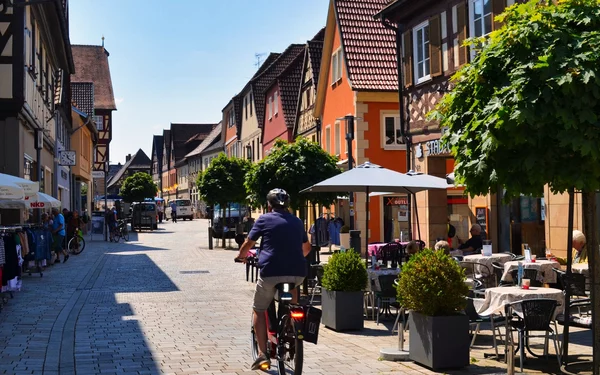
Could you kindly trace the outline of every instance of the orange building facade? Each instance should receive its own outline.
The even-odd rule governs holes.
[[[321,119],[321,144],[326,151],[340,159],[340,164],[347,167],[348,160],[345,115],[355,116],[354,136],[352,151],[354,166],[368,162],[401,172],[406,172],[406,147],[399,133],[399,113],[394,32],[385,28],[373,19],[374,9],[384,7],[387,0],[378,0],[371,3],[359,3],[346,0],[330,0],[314,113],[314,117]],[[369,206],[368,235],[366,229],[367,216],[364,193],[356,193],[355,198],[355,229],[360,230],[362,239],[367,234],[370,241],[390,241],[403,235],[408,231],[408,218],[406,214],[406,197],[400,195],[392,197],[371,197]],[[340,200],[338,204],[330,209],[334,216],[349,220],[348,200]]]

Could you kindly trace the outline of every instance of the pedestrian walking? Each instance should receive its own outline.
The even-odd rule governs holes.
[[[174,224],[175,223],[177,222],[177,205],[175,201],[173,201],[170,203],[171,213],[171,218]]]
[[[69,257],[63,245],[66,234],[66,225],[64,216],[63,216],[56,207],[52,209],[53,220],[52,225],[53,245],[53,249],[55,252],[57,257],[54,264],[60,263],[60,254],[64,254],[63,263],[67,261]]]

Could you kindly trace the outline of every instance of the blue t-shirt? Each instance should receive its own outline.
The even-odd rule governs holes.
[[[248,236],[251,240],[256,241],[262,237],[258,263],[262,277],[285,276],[299,276],[306,277],[307,272],[305,259],[301,245],[309,240],[301,220],[287,211],[274,211],[262,215],[255,222]]]
[[[65,220],[63,215],[59,213],[53,220],[52,229],[54,232],[61,225],[62,225],[62,229],[57,232],[56,234],[63,236],[67,235],[66,234],[65,227]]]

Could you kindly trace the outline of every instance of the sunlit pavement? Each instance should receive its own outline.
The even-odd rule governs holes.
[[[164,222],[157,231],[132,234],[130,243],[106,243],[96,236],[80,256],[71,256],[68,262],[49,267],[43,275],[23,275],[23,291],[16,293],[0,314],[0,374],[250,374],[249,340],[250,308],[254,285],[245,280],[245,266],[233,262],[235,251],[218,248],[207,250],[207,220]],[[322,327],[318,345],[305,343],[304,374],[384,374],[388,373],[419,374],[432,372],[411,362],[398,363],[379,360],[379,348],[397,346],[398,338],[389,331],[394,319],[389,319],[377,326],[373,321],[365,321],[365,330],[346,333],[338,333]],[[484,359],[484,353],[492,353],[490,333],[482,332],[471,355],[474,363],[468,369],[452,372],[486,374],[507,372],[501,362]],[[572,350],[586,350],[575,345]],[[547,364],[552,366],[552,356]]]

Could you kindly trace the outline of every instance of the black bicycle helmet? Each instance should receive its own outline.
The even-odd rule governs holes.
[[[269,204],[272,208],[287,208],[289,205],[290,198],[285,190],[279,188],[275,188],[270,191],[267,195],[267,200]]]

